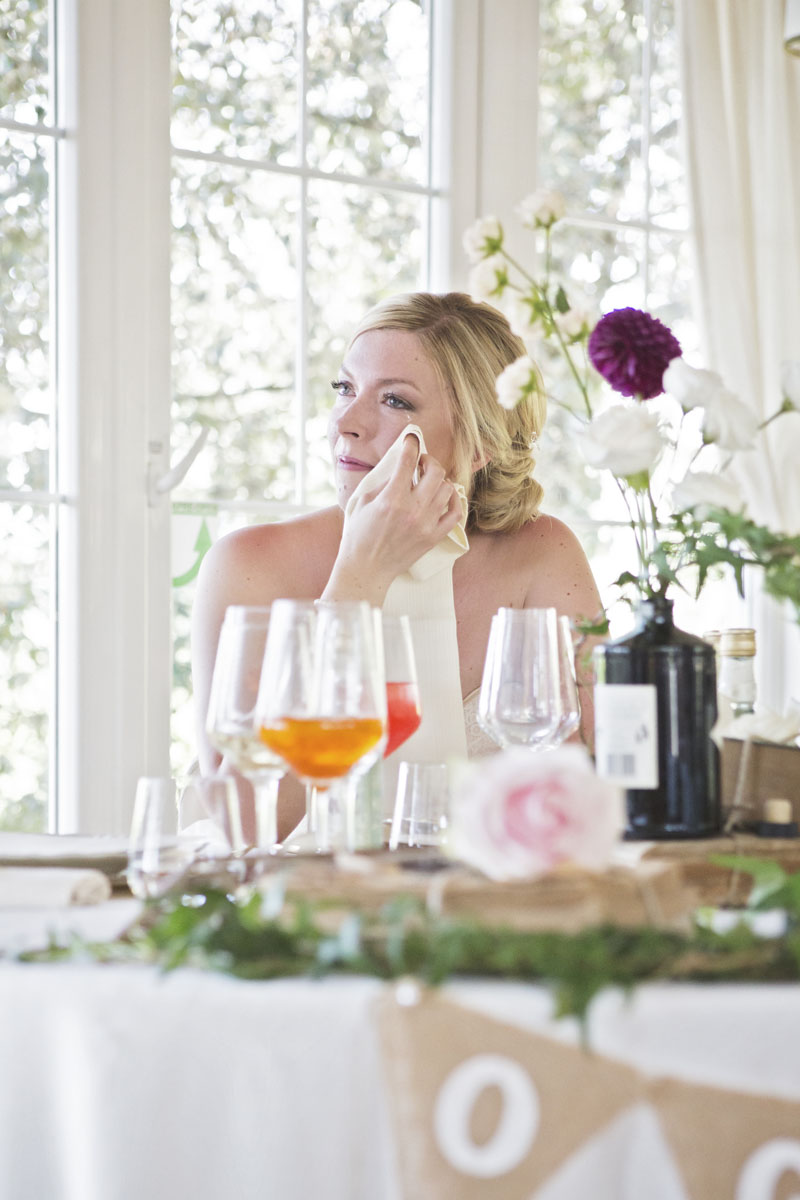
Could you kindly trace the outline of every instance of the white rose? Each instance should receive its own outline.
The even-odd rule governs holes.
[[[704,441],[717,444],[724,450],[738,450],[751,448],[759,429],[759,421],[757,415],[731,392],[721,388],[706,396],[702,405],[703,409],[702,428]]]
[[[665,448],[666,442],[656,415],[640,403],[634,406],[615,405],[593,419],[579,435],[579,445],[586,462],[594,468],[611,470],[617,476],[628,477],[651,471]]]
[[[795,361],[787,361],[782,364],[781,379],[782,393],[796,408],[800,409],[800,360]]]
[[[724,384],[716,371],[705,371],[698,367],[690,367],[685,358],[679,357],[672,360],[664,373],[664,391],[677,400],[684,412],[705,403],[707,398],[715,392],[724,390]]]
[[[501,295],[508,283],[507,266],[505,259],[501,254],[496,254],[481,261],[471,269],[468,281],[468,288],[470,292],[476,299],[485,301]]]
[[[556,325],[564,338],[570,340],[582,337],[590,328],[593,322],[588,310],[575,306],[569,308],[566,313],[555,312],[554,317]]]
[[[616,788],[597,776],[587,752],[580,746],[568,746],[537,754],[518,747],[486,758],[473,767],[454,796],[453,812],[448,839],[448,854],[499,881],[534,878],[567,863],[598,870],[611,862],[623,825],[621,794]]]
[[[699,518],[703,519],[711,508],[720,508],[735,512],[743,512],[745,505],[740,488],[727,478],[711,472],[695,472],[689,474],[681,481],[674,486],[672,496],[673,507],[677,512],[693,510]]]
[[[503,408],[511,410],[529,393],[537,389],[538,383],[537,371],[532,359],[527,354],[517,359],[504,369],[496,381],[496,390],[498,401]]]
[[[462,239],[462,245],[470,261],[476,263],[491,254],[496,253],[502,243],[503,237],[503,231],[500,222],[493,216],[486,216],[475,221],[464,233]]]
[[[539,228],[548,228],[564,216],[566,210],[563,196],[558,191],[540,189],[525,197],[517,206],[516,211],[524,226],[534,229]]]
[[[514,293],[504,304],[504,310],[512,330],[516,335],[524,340],[531,337],[536,329],[536,320],[533,316],[531,307],[518,293]]]

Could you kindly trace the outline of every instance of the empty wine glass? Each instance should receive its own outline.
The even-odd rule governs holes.
[[[409,616],[382,616],[384,658],[387,698],[387,734],[384,758],[394,752],[419,728],[421,721],[420,698]]]
[[[329,823],[331,790],[338,803],[343,793],[336,787],[350,776],[364,772],[380,755],[384,747],[386,718],[386,692],[379,624],[368,605],[356,603],[309,603],[277,599],[273,604],[258,703],[258,724],[264,743],[284,760],[294,774],[314,792],[313,827],[318,851],[330,849],[333,839]],[[352,842],[352,813],[348,813],[348,842]],[[352,797],[354,789],[344,789]]]
[[[561,718],[551,741],[551,746],[560,745],[580,727],[581,709],[576,676],[574,646],[569,618],[562,614],[557,617],[560,691],[561,699]]]
[[[202,848],[202,839],[179,838],[177,834],[177,816],[174,781],[168,776],[140,777],[137,783],[128,849],[127,883],[132,893],[142,899],[160,897],[178,884],[185,876]]]
[[[520,745],[536,751],[550,745],[560,723],[562,710],[560,693],[557,620],[555,608],[533,608],[515,609],[503,607],[493,616],[479,699],[478,720],[483,730],[503,748]]]
[[[193,840],[198,850],[191,864],[191,880],[209,879],[216,886],[228,885],[235,886],[244,882],[248,875],[247,853],[249,846],[244,837],[241,819],[242,804],[236,780],[232,774],[201,775],[192,774],[177,782],[177,802],[178,836],[180,841]],[[184,895],[183,903],[192,903],[188,895]],[[202,903],[202,899],[195,897],[195,903]]]
[[[389,843],[389,848],[393,850],[401,846],[417,847],[441,845],[446,839],[450,805],[449,767],[444,763],[402,761],[400,765]]]
[[[207,857],[216,858],[243,854],[247,847],[244,837],[241,820],[241,802],[234,777],[229,774],[204,775],[192,774],[177,782],[178,835],[182,837],[204,837],[207,841]]]
[[[270,608],[255,606],[229,606],[226,611],[219,637],[207,712],[206,731],[210,742],[252,785],[255,803],[255,820],[246,831],[250,841],[260,848],[270,851],[277,849],[277,807],[279,783],[286,770],[284,761],[262,742],[256,718],[256,705],[270,620]]]

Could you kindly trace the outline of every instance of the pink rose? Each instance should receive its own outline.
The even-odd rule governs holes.
[[[623,828],[622,796],[618,789],[597,776],[588,753],[579,746],[567,746],[535,754],[519,747],[486,758],[463,779],[453,798],[448,844],[451,855],[498,881],[533,878],[567,862],[595,869],[604,867],[610,860]]]

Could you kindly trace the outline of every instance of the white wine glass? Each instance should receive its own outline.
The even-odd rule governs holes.
[[[478,720],[484,731],[503,748],[520,746],[539,751],[551,744],[559,725],[562,712],[558,650],[558,627],[555,608],[530,608],[516,609],[501,607],[492,619],[479,699]]]
[[[328,851],[336,840],[330,824],[332,800],[346,804],[344,842],[352,849],[354,838],[353,789],[342,785],[365,771],[380,757],[385,743],[386,719],[386,692],[380,624],[366,603],[274,601],[258,703],[258,720],[262,739],[271,750],[280,755],[298,779],[314,792],[313,827],[316,851]]]
[[[557,617],[559,675],[561,702],[561,719],[550,744],[554,746],[560,745],[580,727],[581,711],[576,673],[574,645],[569,617],[562,614]]]
[[[247,824],[247,838],[259,849],[273,852],[278,848],[277,819],[278,788],[286,769],[284,761],[262,742],[256,718],[256,707],[270,621],[270,608],[255,606],[229,606],[226,611],[219,637],[207,711],[206,732],[210,742],[252,786],[255,810]]]

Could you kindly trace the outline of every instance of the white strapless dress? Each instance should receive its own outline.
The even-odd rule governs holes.
[[[485,733],[478,722],[478,705],[480,689],[476,689],[463,700],[463,707],[468,759],[482,758],[499,752],[500,748],[496,742]]]

